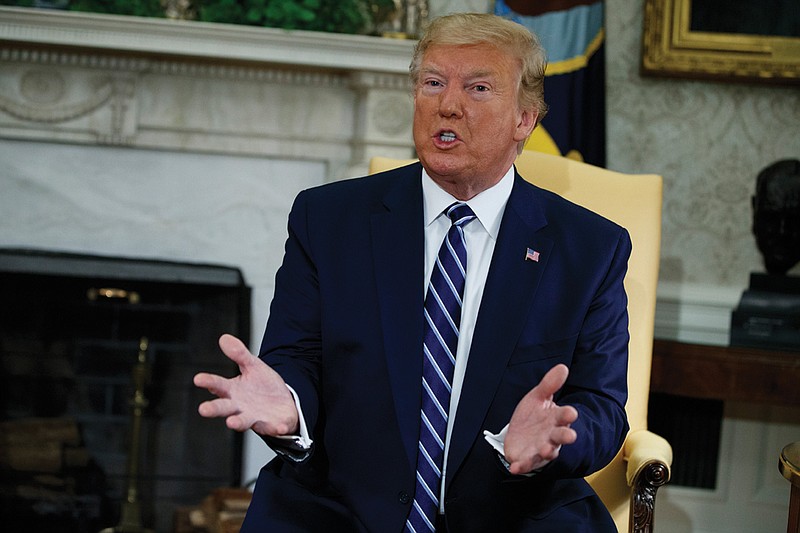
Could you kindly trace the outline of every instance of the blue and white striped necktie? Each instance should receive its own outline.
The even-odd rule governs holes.
[[[422,381],[422,405],[414,503],[406,523],[405,532],[434,532],[438,510],[444,451],[444,442],[447,429],[452,380],[458,339],[467,262],[467,255],[463,227],[476,218],[474,212],[464,203],[457,202],[448,207],[445,211],[452,224],[441,246],[432,272],[424,307],[424,351]]]

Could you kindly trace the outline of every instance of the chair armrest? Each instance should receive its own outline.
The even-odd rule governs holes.
[[[669,443],[663,438],[647,430],[636,430],[627,436],[624,446],[624,458],[627,463],[626,474],[626,479],[629,486],[633,486],[636,479],[649,465],[661,464],[659,477],[665,478],[659,483],[659,479],[652,479],[660,486],[669,480],[672,457],[672,449]]]
[[[640,430],[630,433],[626,439],[624,446],[623,456],[627,463],[626,476],[627,482],[631,489],[630,523],[631,531],[637,533],[651,533],[653,529],[656,490],[669,481],[672,458],[672,450],[670,444],[663,438],[646,430]]]

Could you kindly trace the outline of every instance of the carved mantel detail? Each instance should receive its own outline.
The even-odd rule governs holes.
[[[371,155],[412,156],[411,103],[407,71],[414,42],[372,37],[282,30],[29,9],[0,8],[0,138],[19,139],[265,156],[280,159],[306,158],[326,161],[330,180],[364,172]]]

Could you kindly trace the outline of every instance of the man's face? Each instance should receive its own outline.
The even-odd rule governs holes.
[[[415,89],[414,138],[417,154],[430,176],[443,188],[460,199],[468,199],[497,183],[516,158],[517,144],[528,136],[536,123],[537,111],[518,109],[519,65],[512,59],[492,45],[481,44],[466,46],[433,46],[428,49],[422,59],[418,84]]]

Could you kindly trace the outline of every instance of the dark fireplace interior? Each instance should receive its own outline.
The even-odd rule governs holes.
[[[0,250],[0,362],[3,366],[0,381],[0,504],[4,532],[92,532],[134,522],[158,532],[170,532],[176,509],[197,504],[216,488],[240,485],[241,437],[225,428],[224,422],[203,420],[195,409],[208,395],[192,386],[192,375],[202,370],[235,376],[236,370],[217,349],[217,337],[226,332],[249,339],[250,292],[239,269],[224,266],[17,250]]]

